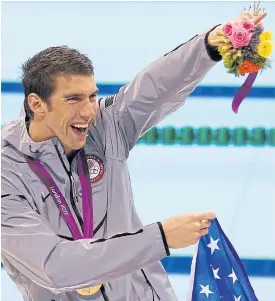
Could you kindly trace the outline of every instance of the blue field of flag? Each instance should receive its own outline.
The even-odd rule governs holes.
[[[199,242],[197,251],[193,261],[191,275],[191,289],[190,296],[192,301],[258,301],[239,256],[223,231],[217,219],[213,220],[208,234],[201,238]]]

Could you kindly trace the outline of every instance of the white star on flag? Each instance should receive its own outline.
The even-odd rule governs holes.
[[[238,281],[238,279],[232,267],[232,273],[229,275],[228,276],[230,279],[231,277],[233,281],[233,285],[237,279]]]
[[[210,242],[207,246],[211,249],[211,255],[213,254],[215,250],[220,250],[217,244],[218,244],[218,243],[220,239],[215,240],[211,237],[213,236],[210,236]]]
[[[209,285],[206,286],[200,285],[202,289],[200,293],[200,294],[204,294],[203,293],[207,296],[208,299],[209,294],[213,294],[213,293],[211,290],[210,292]]]
[[[215,279],[221,279],[218,274],[218,272],[220,268],[214,269],[212,265],[212,269],[214,276]]]
[[[237,298],[238,297],[234,296],[234,301],[241,301],[241,295]]]

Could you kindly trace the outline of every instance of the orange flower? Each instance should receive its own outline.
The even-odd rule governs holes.
[[[253,73],[259,71],[261,68],[262,67],[258,65],[253,63],[252,61],[244,61],[243,64],[238,67],[239,70],[241,75],[243,76],[247,73]]]

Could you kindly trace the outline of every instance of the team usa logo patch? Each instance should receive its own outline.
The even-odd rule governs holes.
[[[104,166],[102,160],[97,157],[98,156],[92,155],[86,155],[90,177],[90,179],[91,183],[95,183],[97,182],[103,177],[104,173]]]

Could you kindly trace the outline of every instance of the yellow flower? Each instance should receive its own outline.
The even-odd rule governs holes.
[[[272,48],[273,46],[271,41],[265,40],[267,41],[260,42],[260,44],[258,46],[258,54],[263,57],[266,58],[267,58],[271,55],[272,51]]]
[[[223,45],[225,46],[221,46],[221,51],[226,52],[232,48],[232,46],[230,45]]]
[[[269,40],[269,41],[272,40],[272,36],[271,32],[262,32],[259,37],[261,42],[263,42]]]
[[[242,53],[241,50],[238,50],[237,55],[237,57],[242,57]]]

